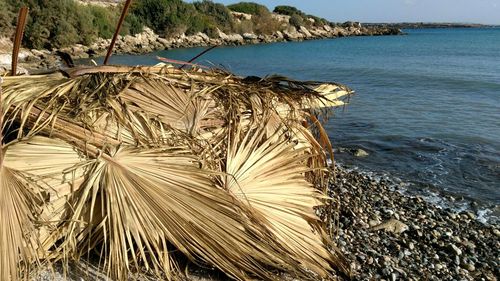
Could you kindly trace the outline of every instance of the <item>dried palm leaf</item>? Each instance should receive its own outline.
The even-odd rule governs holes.
[[[78,189],[82,181],[85,170],[85,161],[75,150],[72,146],[60,140],[41,137],[37,136],[29,140],[8,144],[4,161],[6,166],[15,171],[30,183],[34,184],[39,199],[43,198],[43,202],[38,202],[39,208],[37,219],[37,231],[32,230],[37,236],[38,244],[36,247],[39,258],[46,258],[52,255],[50,251],[54,244],[62,235],[57,227],[66,211],[67,206],[66,202],[69,196]]]
[[[6,78],[2,117],[6,117],[5,127],[10,133],[17,132],[18,141],[8,146],[12,150],[8,160],[11,166],[0,164],[9,181],[2,184],[24,196],[0,198],[10,201],[25,213],[16,219],[23,222],[35,235],[36,246],[30,246],[22,240],[1,243],[19,252],[21,264],[28,264],[35,258],[63,260],[77,260],[98,251],[108,275],[119,280],[125,280],[131,272],[146,270],[160,278],[174,279],[180,272],[179,254],[194,262],[214,266],[235,279],[274,279],[274,270],[287,271],[303,279],[315,278],[309,271],[325,278],[333,267],[348,271],[344,261],[330,243],[314,210],[324,205],[326,155],[322,147],[328,147],[329,141],[317,118],[329,107],[341,105],[349,90],[341,85],[294,81],[280,77],[269,77],[265,79],[242,79],[221,71],[179,70],[163,66],[146,68],[106,67],[75,69],[65,73],[69,78],[59,74]],[[12,275],[15,263],[11,258],[1,270],[2,276]],[[31,162],[46,155],[51,155],[48,161]],[[315,138],[311,128],[318,128],[319,141]],[[37,193],[42,194],[40,201],[33,201]],[[15,220],[10,220],[7,225],[14,225]]]
[[[303,266],[322,277],[326,277],[331,269],[330,265],[332,264],[338,267],[345,267],[344,261],[334,257],[327,248],[324,242],[329,240],[321,229],[319,220],[315,213],[314,208],[323,205],[321,200],[323,195],[305,180],[304,174],[309,171],[305,161],[311,156],[304,153],[304,149],[297,149],[292,141],[279,132],[273,136],[266,138],[265,126],[261,125],[254,130],[250,130],[242,136],[239,130],[229,137],[229,145],[227,149],[226,171],[228,175],[222,178],[223,187],[231,191],[244,203],[255,210],[266,222],[272,232],[281,244],[286,246],[293,258]]]
[[[78,258],[102,243],[104,247],[103,251],[104,263],[110,276],[119,280],[124,280],[132,269],[138,270],[143,266],[159,277],[163,272],[169,280],[177,273],[178,269],[172,255],[176,249],[194,261],[212,264],[229,275],[239,279],[247,279],[252,276],[268,279],[272,276],[266,266],[292,269],[294,264],[278,245],[273,245],[271,236],[247,215],[248,211],[240,206],[231,195],[215,187],[210,173],[199,168],[198,162],[189,151],[177,149],[151,150],[147,151],[128,148],[120,148],[110,156],[103,155],[94,165],[81,189],[77,192],[71,201],[74,212],[68,220],[72,222],[69,227],[65,248],[75,252]]]
[[[1,165],[0,170],[0,242],[0,248],[2,253],[0,257],[0,278],[3,280],[18,280],[27,270],[37,257],[37,243],[35,235],[35,215],[40,212],[40,198],[36,192],[29,187],[30,183],[17,171],[10,169],[5,165]]]

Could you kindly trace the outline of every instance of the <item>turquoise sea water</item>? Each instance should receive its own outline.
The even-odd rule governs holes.
[[[335,116],[326,126],[335,147],[362,148],[369,152],[370,156],[363,158],[357,158],[348,153],[337,153],[336,159],[343,164],[357,167],[363,170],[388,174],[399,178],[408,184],[407,190],[413,193],[451,195],[457,198],[462,207],[469,207],[468,198],[479,202],[478,209],[487,208],[493,212],[489,215],[498,215],[500,202],[500,29],[426,29],[422,30],[406,30],[407,36],[367,37],[356,37],[295,43],[281,43],[217,48],[203,57],[200,62],[224,67],[239,74],[261,76],[277,73],[297,79],[335,81],[347,84],[357,92],[345,110],[337,110]],[[142,56],[114,56],[111,63],[135,65],[142,64],[156,64],[156,55],[185,61],[200,52],[202,48],[162,51]]]

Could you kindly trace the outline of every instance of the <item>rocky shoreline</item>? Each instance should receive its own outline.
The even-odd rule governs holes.
[[[291,25],[285,31],[277,31],[270,35],[257,35],[253,33],[235,34],[226,34],[219,30],[216,36],[210,37],[203,32],[188,36],[184,34],[170,38],[163,38],[156,34],[150,28],[144,28],[143,32],[132,36],[119,36],[114,49],[114,54],[144,54],[159,50],[166,50],[170,49],[220,45],[238,45],[310,40],[355,36],[371,36],[398,35],[402,34],[401,30],[384,26],[365,26],[355,22],[347,22],[340,25],[325,25],[321,27],[309,27],[301,26],[297,28]],[[112,40],[99,38],[91,46],[77,45],[57,50],[33,50],[23,49],[20,53],[20,72],[25,73],[29,70],[46,69],[57,67],[61,65],[60,58],[56,55],[58,51],[69,54],[74,60],[104,56]],[[0,72],[10,69],[12,42],[6,38],[0,38]]]
[[[336,179],[331,180],[331,195],[339,202],[338,230],[337,237],[338,245],[352,263],[356,280],[496,280],[500,273],[500,226],[484,224],[478,221],[473,213],[467,211],[459,213],[449,209],[443,209],[426,201],[419,197],[412,197],[402,194],[399,185],[388,179],[376,179],[364,174],[336,167]]]
[[[377,178],[336,166],[336,171],[330,182],[330,194],[334,200],[333,209],[334,219],[331,225],[335,242],[351,263],[354,275],[353,280],[480,280],[495,281],[500,274],[500,224],[489,225],[479,222],[471,211],[457,213],[449,209],[443,209],[426,201],[419,197],[411,197],[403,194],[396,183],[386,178]],[[36,281],[62,280],[81,280],[82,276],[87,280],[106,280],[104,275],[90,264],[72,265],[66,279],[61,268],[56,267],[55,275],[49,270],[43,271],[30,280]],[[193,267],[189,269],[189,280],[228,280],[221,272]],[[276,276],[280,280],[296,280],[290,276]],[[136,276],[137,280],[153,280],[145,276]],[[333,279],[345,280],[339,276],[332,276]]]

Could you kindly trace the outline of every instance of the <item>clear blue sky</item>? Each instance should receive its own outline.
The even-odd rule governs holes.
[[[299,8],[307,13],[320,16],[335,22],[342,22],[350,20],[365,22],[451,22],[459,22],[493,24],[500,24],[500,0],[280,0],[276,1],[266,0],[244,0],[260,3],[266,5],[271,9],[278,5],[291,5]],[[227,5],[241,1],[235,0],[213,0]]]

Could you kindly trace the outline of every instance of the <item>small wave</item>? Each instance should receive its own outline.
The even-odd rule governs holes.
[[[445,209],[449,209],[457,213],[460,213],[466,211],[472,212],[476,215],[476,219],[483,224],[496,224],[500,222],[500,212],[496,212],[497,206],[488,206],[480,203],[470,198],[455,198],[453,195],[440,193],[438,190],[444,190],[437,187],[432,188],[418,188],[415,183],[407,182],[396,176],[386,172],[379,172],[371,171],[352,165],[348,166],[336,160],[336,165],[338,165],[348,172],[355,172],[363,175],[378,183],[379,183],[383,180],[392,190],[397,191],[406,196],[413,197],[420,197],[426,201],[439,208]],[[331,160],[328,164],[332,164]]]

